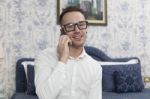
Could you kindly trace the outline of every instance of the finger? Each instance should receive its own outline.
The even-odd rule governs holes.
[[[60,36],[59,41],[60,42],[62,42],[64,36]]]
[[[68,41],[68,39],[70,43],[70,39],[68,35],[65,35],[61,38],[63,38],[62,42]]]
[[[58,46],[61,48],[64,48],[62,47],[66,46],[67,42],[68,43],[67,39],[68,41],[68,37],[66,36],[62,36],[60,39]]]
[[[72,41],[71,40],[68,35],[67,37],[67,43],[70,45],[72,45]]]
[[[68,43],[68,38],[67,37],[63,37],[62,42],[60,43],[64,44]]]
[[[60,43],[64,42],[65,39],[64,36],[61,36],[59,40],[59,44]]]
[[[72,45],[72,42],[70,38],[68,40],[68,44],[71,45]]]

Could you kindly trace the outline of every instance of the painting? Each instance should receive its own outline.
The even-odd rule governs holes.
[[[79,7],[84,11],[87,18],[87,20],[89,24],[100,25],[107,25],[107,0],[57,0],[57,4],[58,8],[57,6],[58,10],[57,15],[58,17],[63,10],[65,8],[69,6],[75,6]]]

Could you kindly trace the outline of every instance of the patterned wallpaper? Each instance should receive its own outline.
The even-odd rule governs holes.
[[[0,67],[0,71],[2,68],[4,72],[0,72],[0,92],[4,92],[9,99],[15,90],[15,64],[17,59],[24,57],[34,57],[40,51],[44,49],[48,46],[54,47],[57,43],[59,36],[59,27],[56,23],[57,19],[56,20],[57,15],[56,14],[57,8],[56,4],[57,4],[56,0],[0,0],[0,39],[4,48],[5,52],[5,61],[4,65]],[[150,52],[149,54],[150,48],[150,42],[149,44],[150,38],[150,10],[149,3],[150,5],[150,0],[108,0],[108,26],[89,26],[88,31],[87,45],[95,46],[106,52],[109,56],[114,57],[127,57],[136,56],[141,59],[142,67],[142,76],[150,76]],[[146,84],[147,88],[150,84]]]

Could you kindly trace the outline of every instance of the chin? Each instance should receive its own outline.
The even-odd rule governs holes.
[[[79,48],[83,47],[84,45],[84,43],[74,43],[73,42],[72,47]]]

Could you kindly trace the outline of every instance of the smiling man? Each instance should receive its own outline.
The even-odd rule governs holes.
[[[57,48],[48,48],[46,49],[36,58],[35,63],[36,63],[35,68],[35,80],[36,92],[39,98],[40,99],[102,99],[102,72],[101,67],[97,61],[96,61],[92,58],[86,53],[84,48],[84,44],[86,40],[87,32],[87,26],[88,22],[86,20],[84,13],[81,9],[74,7],[69,7],[65,9],[64,10],[60,16],[61,35],[60,36],[59,42]]]

